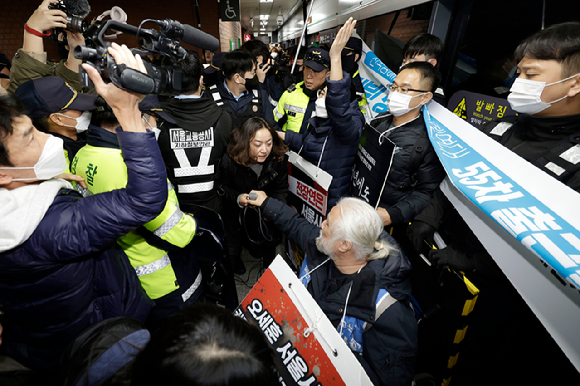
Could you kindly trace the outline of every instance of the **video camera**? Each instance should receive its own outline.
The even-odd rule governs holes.
[[[63,12],[67,15],[66,22],[67,20],[67,25],[66,29],[73,32],[80,33],[85,33],[88,28],[88,24],[84,17],[78,15],[70,14],[72,13],[68,8],[64,1],[65,0],[59,0],[57,3],[51,4],[47,7],[50,9],[55,9],[59,10]],[[51,32],[50,38],[55,41],[59,41],[59,37],[61,34],[65,34],[62,40],[66,41],[66,36],[65,32],[63,28],[54,28]],[[88,2],[87,5],[88,8]]]
[[[193,27],[170,19],[161,20],[145,19],[137,27],[114,20],[96,21],[88,28],[84,34],[86,46],[76,46],[73,52],[75,57],[93,66],[101,75],[105,81],[110,80],[120,88],[140,94],[158,94],[175,95],[181,93],[181,71],[177,64],[186,57],[187,51],[180,46],[180,40],[206,50],[217,51],[219,47],[219,42],[216,38]],[[118,31],[136,36],[139,48],[132,49],[133,53],[143,57],[149,55],[158,53],[169,59],[171,64],[157,66],[146,62],[147,75],[122,64],[118,65],[106,50],[112,43],[104,41],[105,35],[111,31]],[[83,85],[92,86],[91,82],[82,66],[80,72]],[[142,28],[146,22],[153,22],[159,26],[159,30]]]

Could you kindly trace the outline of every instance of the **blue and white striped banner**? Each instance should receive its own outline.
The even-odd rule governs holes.
[[[447,173],[442,189],[491,255],[575,366],[580,370],[580,333],[576,323],[580,316],[580,194],[545,173],[432,100],[422,111],[431,141]],[[363,43],[363,51],[359,70],[370,107],[371,119],[380,113],[388,110],[386,86],[397,76]]]

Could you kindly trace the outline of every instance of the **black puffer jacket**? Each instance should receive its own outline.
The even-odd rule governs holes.
[[[372,324],[371,328],[363,333],[363,353],[356,356],[371,380],[375,385],[408,386],[412,381],[418,342],[417,326],[413,311],[409,305],[411,290],[409,277],[411,266],[403,252],[396,251],[384,259],[371,261],[357,274],[351,275],[353,283],[346,314]],[[320,252],[316,246],[316,238],[320,233],[320,228],[310,223],[289,207],[269,197],[262,205],[262,211],[266,219],[272,222],[305,252],[311,270],[325,261],[328,257]],[[333,324],[339,326],[351,281],[347,281],[336,291],[328,296],[329,272],[332,268],[331,262],[311,272],[312,279],[308,285],[308,290]],[[379,289],[386,289],[397,301],[383,312],[378,320],[374,320],[376,309],[375,303]],[[394,245],[398,246],[396,241],[384,231],[382,236]]]
[[[328,88],[326,102],[328,117],[324,119],[317,117],[310,118],[308,127],[306,132],[300,134],[289,130],[286,131],[285,143],[289,145],[290,149],[298,152],[305,159],[315,165],[320,161],[320,168],[330,174],[333,178],[328,191],[328,210],[333,207],[341,197],[348,195],[352,170],[364,122],[364,117],[359,108],[357,99],[351,100],[350,77],[347,73],[343,73],[343,79],[336,81],[327,81]]]
[[[391,218],[392,224],[406,223],[410,221],[426,207],[434,191],[444,178],[445,173],[435,152],[429,141],[425,141],[422,151],[416,156],[420,157],[420,161],[413,176],[410,175],[410,166],[416,143],[422,137],[427,138],[425,123],[422,115],[415,119],[399,127],[390,128],[393,118],[391,114],[372,120],[371,125],[386,136],[396,145],[395,153],[385,188],[381,197],[379,205],[388,211]]]
[[[229,210],[238,208],[237,199],[240,194],[244,193],[248,193],[252,190],[260,190],[265,191],[268,196],[275,198],[285,203],[288,191],[288,177],[287,156],[281,162],[270,157],[264,162],[262,171],[259,177],[251,168],[240,165],[234,162],[228,153],[225,153],[222,159],[218,193],[224,196],[224,210]]]
[[[0,296],[5,304],[6,314],[2,322],[4,330],[2,347],[9,356],[32,369],[54,370],[67,344],[88,326],[108,318],[126,316],[144,320],[150,311],[151,303],[145,296],[135,273],[122,250],[116,245],[115,240],[156,217],[162,210],[167,199],[167,188],[165,168],[153,133],[135,133],[119,131],[117,133],[127,168],[128,180],[126,188],[82,198],[74,191],[64,189],[56,196],[32,235],[20,245],[10,250],[0,253]]]

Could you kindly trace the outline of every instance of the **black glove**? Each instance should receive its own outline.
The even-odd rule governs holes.
[[[465,254],[451,247],[447,247],[440,250],[431,250],[429,253],[429,260],[435,265],[439,268],[446,266],[448,266],[456,270],[466,272],[473,272],[476,267],[473,259]]]
[[[431,249],[431,246],[435,243],[433,238],[435,230],[433,226],[421,221],[413,221],[409,226],[406,233],[408,238],[411,242],[415,250],[419,253],[427,253],[427,251]]]

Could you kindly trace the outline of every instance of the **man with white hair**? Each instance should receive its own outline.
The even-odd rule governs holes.
[[[417,325],[410,303],[411,288],[409,278],[411,267],[407,257],[398,249],[396,241],[383,230],[383,223],[377,212],[367,202],[354,198],[343,198],[332,209],[320,228],[311,224],[288,206],[272,198],[268,198],[263,191],[253,191],[259,196],[254,200],[248,200],[249,204],[261,207],[263,216],[274,224],[305,252],[305,260],[300,271],[300,277],[303,283],[360,362],[375,385],[408,385],[412,384],[417,346]]]

